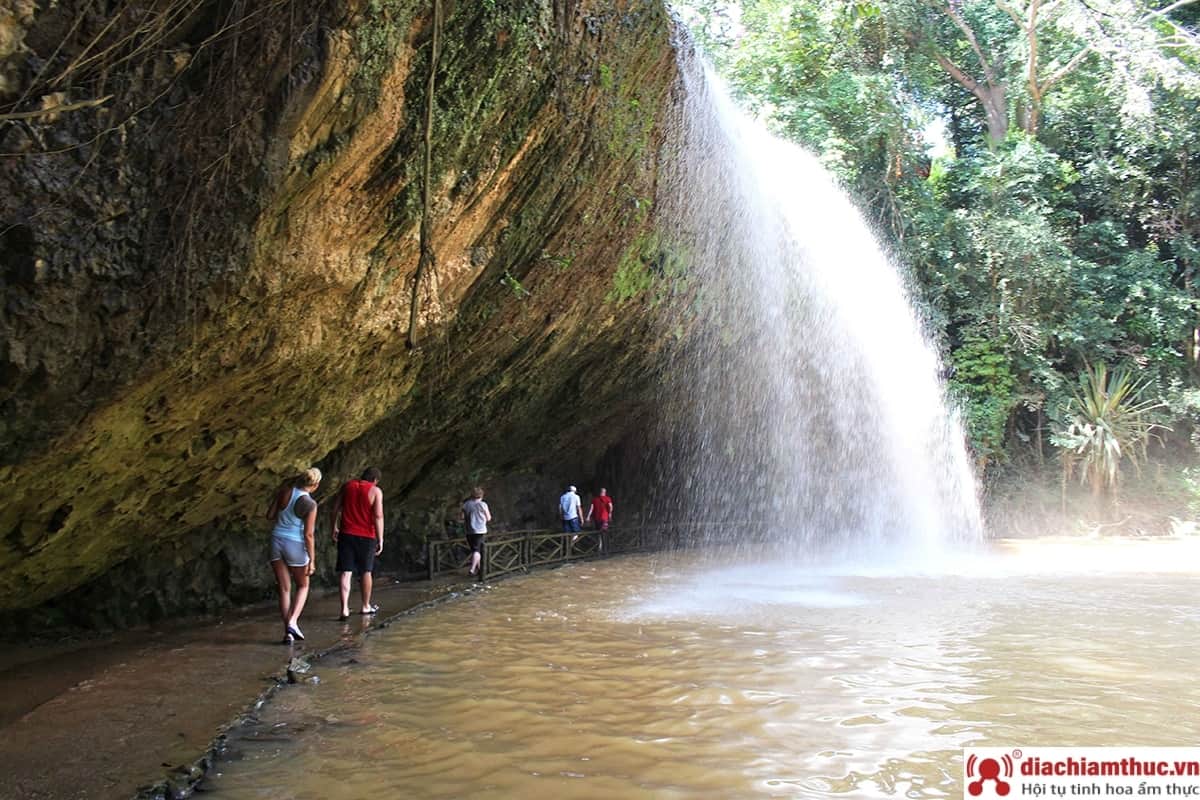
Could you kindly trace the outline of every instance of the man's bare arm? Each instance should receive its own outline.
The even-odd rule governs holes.
[[[383,550],[384,538],[384,521],[383,500],[382,491],[377,487],[373,490],[374,496],[372,503],[374,514],[377,543],[376,555],[381,554]]]
[[[335,497],[332,512],[332,538],[335,542],[339,539],[342,505],[342,496],[343,491],[339,491]]]

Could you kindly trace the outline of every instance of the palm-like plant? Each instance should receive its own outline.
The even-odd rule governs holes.
[[[1107,491],[1115,497],[1119,485],[1121,461],[1128,459],[1136,471],[1145,459],[1148,442],[1157,430],[1166,428],[1150,420],[1150,412],[1163,406],[1160,402],[1139,399],[1146,383],[1137,381],[1129,370],[1117,369],[1110,372],[1103,362],[1087,368],[1079,375],[1079,385],[1069,406],[1071,419],[1066,429],[1052,435],[1051,442],[1061,448],[1065,483],[1077,471],[1081,483],[1090,485],[1095,496]]]

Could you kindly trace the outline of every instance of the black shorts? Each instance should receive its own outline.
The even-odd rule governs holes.
[[[480,553],[485,534],[481,534],[466,532],[465,535],[470,550],[474,553]]]
[[[341,533],[338,538],[337,547],[337,561],[335,571],[340,573],[347,572],[353,572],[358,575],[373,572],[375,553],[377,548],[376,539]]]

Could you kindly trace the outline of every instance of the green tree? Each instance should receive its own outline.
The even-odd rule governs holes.
[[[1014,125],[1031,137],[1039,135],[1046,98],[1091,60],[1105,63],[1110,90],[1140,97],[1150,85],[1160,82],[1196,91],[1198,77],[1171,50],[1195,51],[1196,43],[1190,31],[1170,17],[1196,0],[1179,0],[1156,9],[1134,0],[899,0],[880,5],[917,58],[934,61],[962,91],[970,92],[984,115],[987,143],[994,148],[1004,142]]]
[[[1011,359],[990,340],[972,333],[952,357],[953,373],[949,390],[964,403],[966,428],[974,447],[977,463],[984,467],[994,459],[1003,457],[1008,421],[1017,402],[1015,378],[1011,371]]]

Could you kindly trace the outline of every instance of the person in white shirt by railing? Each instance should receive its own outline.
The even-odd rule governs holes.
[[[559,499],[559,511],[563,532],[572,533],[578,533],[581,529],[582,508],[580,499],[575,486],[571,484]]]
[[[472,494],[472,498],[463,503],[464,533],[471,551],[469,574],[475,575],[479,569],[481,560],[481,553],[484,536],[487,532],[487,523],[492,519],[488,505],[483,499],[485,491],[480,487],[475,487]]]

